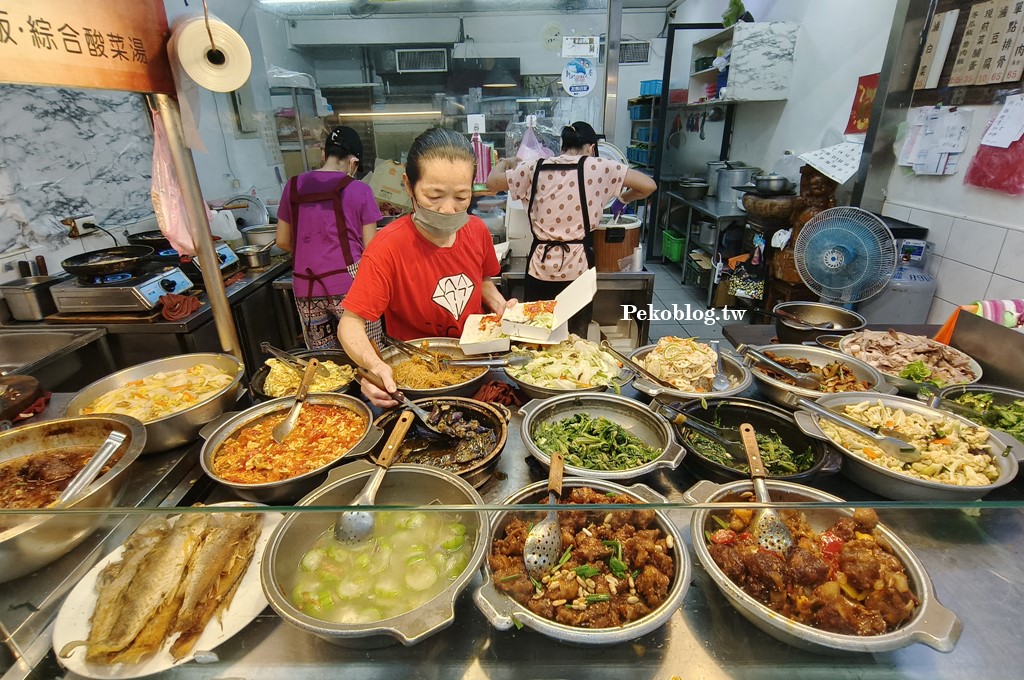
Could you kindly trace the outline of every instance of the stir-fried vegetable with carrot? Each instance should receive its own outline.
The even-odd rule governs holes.
[[[231,384],[235,376],[208,364],[197,364],[188,368],[155,373],[142,379],[129,382],[102,395],[80,411],[80,415],[99,413],[110,413],[131,416],[145,423],[157,420],[200,403]]]

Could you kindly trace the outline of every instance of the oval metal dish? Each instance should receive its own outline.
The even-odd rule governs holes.
[[[918,382],[876,369],[883,374],[887,382],[896,387],[901,394],[916,395],[923,387],[934,391],[936,387],[932,384],[927,382]],[[950,348],[964,355],[968,360],[968,364],[975,376],[972,380],[960,385],[973,384],[981,380],[983,369],[978,362],[962,351]],[[854,340],[855,333],[844,337],[839,344],[840,351],[844,354],[856,359],[849,347]]]
[[[623,470],[597,470],[573,465],[565,461],[566,474],[591,479],[601,479],[619,481],[637,478],[661,468],[676,469],[685,455],[685,449],[677,443],[669,423],[638,402],[620,395],[586,393],[565,395],[542,400],[535,400],[524,405],[520,411],[524,416],[519,433],[528,451],[546,467],[550,465],[550,456],[542,451],[533,441],[533,434],[539,425],[548,421],[571,417],[579,412],[595,417],[605,417],[619,425],[651,447],[662,450],[662,454],[654,460],[634,468]]]
[[[651,398],[659,396],[663,402],[669,397],[679,400],[687,400],[695,398],[716,398],[734,396],[743,392],[749,388],[753,381],[750,370],[744,365],[742,361],[724,350],[722,356],[723,369],[730,381],[730,387],[720,392],[687,392],[682,390],[665,388],[641,377],[634,379],[633,386],[637,391]],[[628,357],[633,361],[643,360],[657,345],[651,344],[635,349]]]
[[[792,620],[766,606],[747,593],[724,573],[711,556],[703,537],[706,531],[716,531],[720,526],[712,517],[712,509],[696,509],[691,517],[690,534],[695,537],[693,547],[700,562],[725,597],[740,614],[762,631],[783,642],[812,651],[876,653],[895,650],[919,642],[942,652],[952,651],[962,631],[962,623],[956,615],[937,600],[932,583],[921,561],[898,536],[882,524],[878,524],[878,530],[906,568],[912,590],[921,602],[911,620],[896,630],[881,635],[869,636],[848,635],[821,630]],[[685,501],[692,503],[731,502],[741,507],[744,503],[739,494],[750,491],[750,481],[738,481],[721,486],[702,480],[684,493]],[[782,503],[803,502],[844,502],[839,498],[816,489],[784,481],[769,479],[766,483],[774,502]],[[854,510],[846,508],[810,508],[802,510],[812,528],[819,532],[830,527],[839,516],[852,516]]]
[[[448,386],[436,388],[423,388],[419,389],[398,385],[400,391],[411,400],[415,401],[420,398],[442,396],[459,396],[468,397],[473,395],[477,391],[489,372],[485,369],[480,375],[465,381]],[[460,347],[458,338],[436,337],[430,337],[413,340],[409,342],[418,346],[427,345],[426,349],[443,353],[457,359],[467,358]],[[393,367],[410,358],[395,347],[387,347],[382,349],[381,354],[383,360]]]

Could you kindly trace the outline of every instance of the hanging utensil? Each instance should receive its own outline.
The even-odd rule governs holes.
[[[762,353],[747,346],[741,344],[737,349],[741,354],[752,359],[756,362],[769,367],[794,381],[796,387],[809,390],[818,390],[820,386],[820,381],[809,374],[797,372],[768,357]]]
[[[716,340],[710,340],[709,345],[716,355],[716,370],[712,380],[712,388],[716,391],[722,391],[727,390],[730,386],[729,378],[723,369],[722,359],[719,347],[720,341]]]
[[[94,481],[103,467],[110,458],[124,442],[127,438],[126,434],[116,431],[112,431],[86,464],[72,479],[68,485],[57,498],[52,507],[59,507],[67,505],[75,501],[80,494]]]
[[[349,504],[353,506],[373,506],[377,492],[389,467],[395,459],[400,446],[415,419],[415,414],[411,411],[404,411],[396,421],[391,433],[376,461],[376,468],[359,495]],[[372,536],[375,522],[375,513],[361,510],[340,512],[334,526],[334,536],[337,541],[344,543],[355,543],[364,541]]]
[[[281,444],[294,429],[299,417],[302,406],[305,400],[310,386],[314,378],[318,364],[318,359],[311,358],[308,362],[294,399],[294,402],[286,418],[275,426],[272,431],[272,436],[276,443]]]
[[[719,427],[685,413],[670,405],[654,400],[658,405],[658,412],[676,426],[689,429],[702,435],[720,446],[736,461],[745,462],[746,458],[740,433],[736,429]]]
[[[792,534],[773,508],[763,508],[756,513],[751,524],[751,532],[762,548],[784,554],[792,544]],[[767,474],[756,440],[754,428],[748,422],[740,425],[740,431],[749,467],[756,500],[760,503],[770,503],[771,499],[765,481]]]
[[[701,115],[700,119],[699,130],[699,139],[704,140],[705,138],[705,123],[709,114],[705,110]]]
[[[562,477],[564,465],[564,458],[562,452],[556,452],[551,455],[548,480],[548,504],[550,508],[545,518],[532,526],[525,540],[523,552],[526,571],[533,578],[539,581],[557,564],[563,552],[558,514],[556,510],[562,487]]]
[[[870,440],[873,446],[902,462],[913,463],[921,459],[921,453],[915,446],[904,439],[909,436],[889,428],[880,428],[877,432],[845,416],[835,412],[807,399],[799,398],[796,403],[802,408],[852,431]]]
[[[385,392],[393,399],[401,403],[415,414],[428,429],[440,434],[450,435],[451,433],[439,428],[436,424],[431,421],[429,413],[421,407],[410,400],[401,391],[390,392],[384,385],[383,381],[379,375],[360,366],[356,366],[355,371],[360,377],[366,379],[378,388]]]
[[[270,354],[284,363],[289,367],[301,374],[306,370],[308,360],[300,358],[292,354],[279,349],[271,345],[267,342],[262,342],[260,346],[262,351]],[[330,372],[323,366],[318,365],[315,372],[322,377],[330,377]]]

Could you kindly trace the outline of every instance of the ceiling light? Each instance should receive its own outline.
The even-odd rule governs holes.
[[[484,87],[503,88],[508,88],[517,87],[518,84],[504,65],[497,63],[491,70],[487,76],[483,84]]]

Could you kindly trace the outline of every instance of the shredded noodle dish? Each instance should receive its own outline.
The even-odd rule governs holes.
[[[644,367],[657,377],[670,383],[683,392],[704,393],[713,391],[711,383],[716,370],[717,355],[708,345],[691,338],[683,338],[672,336],[661,337],[656,345],[642,360]]]
[[[213,366],[201,363],[188,368],[156,373],[139,380],[131,381],[102,395],[80,411],[80,415],[99,413],[119,414],[133,417],[145,423],[157,420],[200,403],[231,384],[235,376]]]

